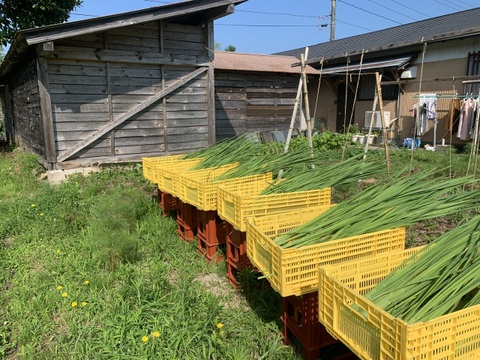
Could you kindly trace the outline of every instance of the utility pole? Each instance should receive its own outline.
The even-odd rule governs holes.
[[[336,0],[331,0],[331,13],[330,18],[331,16],[330,35],[330,41],[336,40],[335,39],[335,29],[336,11]]]

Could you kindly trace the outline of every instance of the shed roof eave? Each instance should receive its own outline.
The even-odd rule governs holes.
[[[5,56],[3,60],[0,64],[0,84],[3,84],[4,78],[10,71],[21,59],[21,57],[17,55],[24,53],[28,46],[22,34],[17,33],[15,40],[13,44]]]
[[[358,72],[362,75],[366,75],[380,70],[399,70],[404,68],[410,62],[413,57],[413,55],[402,57],[398,57],[386,60],[366,61],[367,62],[346,65],[336,66],[324,69],[323,68],[322,75],[336,76],[347,73],[351,73]]]
[[[232,13],[235,6],[249,0],[183,0],[185,1],[125,13],[109,15],[95,18],[45,26],[38,28],[21,30],[16,33],[14,40],[2,63],[0,63],[0,84],[8,74],[22,58],[22,54],[30,47],[37,44],[75,36],[97,32],[120,27],[158,20],[179,18],[186,19],[194,19],[200,21],[214,20]],[[197,17],[198,13],[203,15]]]
[[[48,41],[52,41],[73,36],[107,30],[115,28],[143,23],[153,21],[165,19],[186,17],[195,13],[204,12],[212,17],[207,20],[212,20],[232,13],[232,7],[248,0],[204,0],[202,5],[197,1],[188,1],[177,3],[119,14],[109,15],[90,19],[51,25],[33,29],[28,29],[20,31],[26,39],[28,45],[32,45]],[[213,9],[223,8],[221,12],[210,13]]]

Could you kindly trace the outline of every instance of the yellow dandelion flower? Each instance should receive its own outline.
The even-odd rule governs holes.
[[[31,204],[32,209],[33,208],[36,207],[36,204]]]
[[[61,252],[61,250],[60,249],[56,249],[56,254],[60,254]]]
[[[62,290],[63,288],[63,286],[59,285],[57,286],[57,290]]]
[[[38,215],[43,216],[44,216],[44,213],[42,212]]]
[[[62,298],[63,296],[64,298],[68,296],[67,292],[63,292],[62,294]]]
[[[152,333],[152,337],[154,338],[158,338],[160,335],[161,334],[157,331],[156,331]]]
[[[89,280],[85,280],[84,283],[84,285],[88,285],[89,284]]]
[[[225,325],[223,323],[219,323],[216,325],[218,329],[220,329]]]
[[[83,307],[87,305],[88,303],[85,301],[84,300],[81,304]]]
[[[144,343],[148,342],[149,339],[148,336],[144,336],[143,335],[142,340]]]
[[[72,308],[73,307],[77,307],[77,302],[75,301],[71,303]]]

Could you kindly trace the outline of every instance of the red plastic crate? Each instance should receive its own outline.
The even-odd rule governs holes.
[[[197,241],[198,239],[197,247],[200,253],[209,261],[221,262],[224,258],[224,254],[218,251],[219,246],[226,244],[225,221],[219,218],[216,211],[207,211],[197,210]]]
[[[282,317],[283,329],[282,333],[285,345],[291,345],[295,338],[300,344],[303,358],[307,360],[312,360],[320,358],[321,352],[336,344],[340,345],[340,341],[333,338],[318,320],[318,292],[306,294],[301,296],[290,296],[282,298]],[[344,359],[353,359],[357,358],[348,350],[344,350],[341,354],[334,357],[335,360]]]
[[[239,272],[249,269],[254,269],[254,268],[247,256],[246,249],[246,233],[235,229],[233,225],[227,222],[226,223],[226,254],[227,276],[230,283],[237,288],[240,286],[239,279]]]
[[[171,211],[176,210],[177,208],[177,198],[174,196],[168,193],[161,190],[157,187],[158,204],[161,209],[163,215],[168,216],[170,215]]]
[[[193,206],[189,204],[185,203],[178,199],[177,200],[177,230],[178,234],[182,239],[186,241],[190,241],[194,240],[197,230],[197,209]]]

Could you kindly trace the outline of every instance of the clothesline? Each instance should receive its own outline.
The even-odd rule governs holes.
[[[444,94],[437,94],[433,95],[431,94],[423,95],[419,95],[417,94],[412,97],[415,98],[420,98],[424,99],[433,98],[446,98],[455,99],[474,98],[478,98],[478,94],[470,93],[468,93],[464,95],[456,95],[450,94],[452,95]]]

